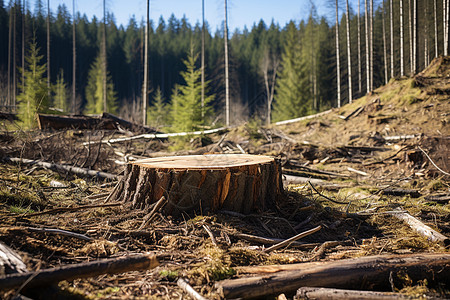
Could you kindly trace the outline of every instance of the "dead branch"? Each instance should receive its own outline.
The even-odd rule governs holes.
[[[216,241],[214,235],[209,227],[205,224],[202,225],[202,226],[208,234],[211,239],[211,240],[213,244],[213,245],[217,247],[218,246]]]
[[[147,224],[151,222],[151,221],[154,217],[156,213],[157,212],[163,208],[167,203],[168,202],[164,196],[162,196],[153,206],[152,210],[145,216],[141,225],[138,229],[138,230],[142,230]]]
[[[43,168],[61,172],[67,172],[75,174],[84,176],[88,176],[105,179],[115,180],[119,177],[113,174],[100,171],[93,170],[67,165],[52,163],[36,160],[32,160],[21,158],[4,157],[3,160],[7,162],[31,165],[36,165]]]
[[[230,235],[236,238],[252,242],[261,244],[274,245],[284,241],[283,239],[271,238],[257,236],[248,234],[240,233],[227,233]],[[309,249],[313,248],[318,245],[317,243],[307,244],[295,241],[291,243],[291,245],[302,248]]]
[[[79,278],[83,278],[92,277],[103,274],[114,274],[138,270],[145,270],[154,268],[159,265],[157,257],[153,254],[133,255],[123,257],[113,258],[88,262],[41,270],[34,272],[29,272],[18,274],[13,274],[1,277],[0,278],[0,290],[5,290],[14,288],[20,286],[32,276],[34,277],[27,285],[26,287],[32,287],[43,286],[64,280],[71,280]]]
[[[192,298],[198,300],[208,300],[202,296],[191,287],[187,281],[182,278],[179,278],[177,281],[177,285],[181,288]]]
[[[450,240],[449,238],[434,230],[430,227],[424,224],[419,220],[408,213],[407,212],[398,210],[399,211],[394,211],[389,214],[405,222],[406,223],[419,234],[427,238],[428,240],[446,245],[450,245]]]
[[[446,172],[437,166],[427,153],[419,146],[418,147],[424,154],[433,165],[434,167],[447,176],[450,176],[450,173]]]
[[[24,229],[35,232],[48,233],[66,236],[75,238],[87,241],[91,241],[94,239],[85,235],[68,231],[60,229],[44,228],[39,228],[27,227]]]
[[[325,115],[332,112],[333,110],[332,109],[316,114],[307,116],[294,119],[282,121],[280,121],[273,124],[277,125],[284,125],[305,120],[311,119]]]
[[[285,246],[289,244],[294,241],[312,234],[318,231],[323,227],[319,225],[319,226],[316,227],[307,231],[301,233],[297,235],[279,243],[268,248],[264,250],[263,251],[263,252],[268,253],[275,250]]]
[[[22,273],[27,271],[27,270],[26,266],[22,260],[22,259],[17,253],[7,246],[1,242],[0,243],[0,276],[11,273]]]
[[[316,193],[320,196],[326,199],[331,202],[335,203],[336,204],[340,204],[347,205],[350,203],[348,202],[344,202],[336,200],[333,199],[324,195],[317,190],[309,180],[308,182],[309,184]]]
[[[245,298],[252,297],[256,298],[268,295],[275,295],[282,293],[295,292],[299,286],[346,288],[363,288],[369,283],[372,288],[389,288],[389,274],[395,274],[400,271],[406,272],[413,281],[426,279],[430,282],[450,283],[450,254],[444,253],[434,254],[394,255],[380,255],[325,262],[317,262],[289,265],[291,270],[259,276],[219,281],[215,285],[221,295],[226,298]]]
[[[398,293],[386,292],[367,291],[355,290],[349,290],[328,288],[310,287],[302,287],[296,291],[297,293],[293,300],[308,299],[324,300],[327,299],[344,300],[348,299],[375,300],[385,300],[408,299],[414,299],[415,297],[410,296]]]
[[[61,212],[78,211],[86,209],[99,208],[120,206],[124,204],[122,203],[112,203],[108,204],[88,205],[83,206],[71,207],[62,207],[49,210],[35,213],[18,215],[14,215],[17,217],[33,217],[48,214],[58,213]]]

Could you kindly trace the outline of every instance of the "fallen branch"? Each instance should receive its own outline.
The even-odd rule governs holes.
[[[326,199],[331,202],[335,203],[336,204],[340,204],[347,205],[350,203],[348,202],[344,202],[336,200],[333,199],[324,195],[318,191],[310,181],[308,181],[309,184],[316,193],[320,196]]]
[[[120,206],[124,204],[122,203],[112,203],[108,204],[88,205],[83,206],[71,207],[62,207],[49,210],[35,213],[28,214],[14,215],[16,217],[30,217],[41,216],[41,215],[57,213],[62,212],[78,211],[80,210],[96,208],[111,207]]]
[[[191,287],[187,281],[181,278],[180,277],[177,281],[177,285],[181,288],[192,298],[198,300],[208,300],[202,296]]]
[[[145,270],[155,268],[159,264],[156,256],[152,254],[146,254],[144,255],[135,255],[101,260],[64,266],[56,268],[45,269],[34,272],[30,272],[8,275],[0,278],[0,290],[5,290],[14,288],[20,286],[32,276],[34,276],[34,278],[28,282],[27,287],[33,287],[42,286],[57,282],[64,280],[71,280],[79,278],[83,278],[92,277],[103,274],[114,274],[138,270]]]
[[[297,290],[296,296],[294,296],[294,300],[307,299],[325,300],[326,299],[344,300],[349,299],[374,300],[385,300],[408,299],[416,299],[410,296],[398,293],[386,292],[369,291],[353,290],[335,289],[329,288],[307,287],[302,287]]]
[[[424,154],[433,165],[435,167],[441,172],[446,175],[449,176],[450,176],[450,173],[446,172],[437,166],[427,153],[419,146],[418,147]]]
[[[87,241],[91,241],[94,239],[85,235],[68,231],[59,229],[45,228],[39,228],[27,227],[24,229],[35,232],[48,233],[66,236],[75,238]]]
[[[351,168],[351,167],[346,168],[349,169],[347,170],[363,176],[367,176],[369,175],[365,172]]]
[[[332,112],[332,109],[326,111],[312,115],[307,116],[289,120],[281,121],[274,123],[276,125],[283,125],[301,121],[316,118],[325,115]]]
[[[207,130],[190,132],[172,133],[142,134],[129,137],[118,138],[105,140],[85,142],[84,141],[83,145],[95,144],[99,143],[108,144],[129,141],[140,139],[165,139],[171,137],[191,136],[195,135],[199,135],[210,134],[219,132],[227,130],[226,126],[220,128]]]
[[[225,280],[217,282],[215,286],[221,295],[227,299],[255,297],[255,298],[283,293],[293,293],[301,286],[342,288],[358,288],[362,289],[369,284],[374,289],[390,288],[389,278],[390,274],[405,273],[414,281],[426,279],[430,282],[450,283],[450,254],[446,253],[431,254],[397,255],[380,255],[325,262],[315,262],[290,265],[293,270],[269,274],[261,276]]]
[[[270,245],[274,245],[284,241],[283,239],[271,238],[257,236],[248,234],[238,233],[227,233],[230,235],[236,238],[256,243]],[[318,245],[316,244],[318,243],[307,244],[295,241],[291,243],[291,245],[302,248],[309,249],[313,248]]]
[[[84,168],[76,167],[68,165],[59,164],[46,162],[37,160],[33,160],[21,158],[4,157],[3,160],[7,162],[31,165],[35,165],[47,169],[63,172],[67,172],[79,175],[96,177],[97,178],[116,180],[118,176],[113,174],[100,171],[92,170]]]
[[[319,225],[319,226],[316,227],[307,231],[301,233],[288,239],[270,247],[262,251],[265,253],[268,253],[275,250],[285,246],[289,244],[294,241],[312,234],[318,231],[323,227]]]
[[[450,239],[442,234],[434,230],[430,227],[424,224],[419,220],[408,213],[404,211],[394,211],[389,214],[405,222],[406,223],[419,234],[425,237],[430,241],[440,243],[446,245],[450,245]]]
[[[22,259],[17,253],[7,246],[1,242],[0,243],[0,275],[2,276],[9,273],[17,273],[17,272],[21,273],[26,272],[27,269],[25,264]]]

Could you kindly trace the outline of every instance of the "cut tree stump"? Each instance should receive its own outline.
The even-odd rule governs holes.
[[[111,200],[119,199],[126,203],[130,203],[133,208],[143,209],[156,202],[163,196],[168,200],[163,210],[166,214],[178,215],[183,212],[189,213],[193,212],[203,214],[207,212],[215,212],[219,210],[229,210],[247,214],[251,212],[262,211],[274,205],[283,190],[281,172],[281,166],[278,160],[267,156],[262,156],[242,154],[212,154],[206,155],[178,156],[146,159],[133,162],[128,164],[123,180],[111,196]]]

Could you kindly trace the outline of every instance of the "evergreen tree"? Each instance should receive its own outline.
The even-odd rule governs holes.
[[[102,58],[100,54],[99,54],[92,65],[89,71],[88,78],[88,83],[86,89],[86,97],[87,103],[84,112],[88,114],[101,114],[104,110],[103,111],[104,105],[103,77]],[[118,109],[116,92],[114,90],[114,85],[111,76],[107,74],[106,94],[107,104],[107,112],[112,114],[116,114]]]
[[[298,39],[298,32],[294,23],[290,22],[287,26],[287,34],[285,47],[281,60],[281,68],[275,90],[275,101],[273,111],[273,120],[276,121],[295,118],[305,115],[311,108],[309,88],[309,79],[305,71],[305,64],[300,56],[301,48]]]
[[[43,74],[46,72],[46,64],[41,62],[43,56],[39,54],[39,49],[35,40],[29,46],[28,54],[25,58],[26,64],[24,69],[19,69],[23,75],[24,81],[20,84],[21,90],[17,98],[19,103],[18,114],[20,119],[23,123],[24,128],[32,128],[36,126],[35,114],[39,112],[46,112],[48,108],[47,88],[46,79]]]
[[[54,90],[54,100],[53,98],[55,108],[62,112],[68,112],[69,108],[69,101],[68,103],[69,96],[66,83],[64,80],[64,73],[63,69],[60,69],[60,73],[58,74],[56,83],[53,88]]]
[[[169,120],[167,112],[167,105],[165,104],[163,95],[159,86],[158,87],[155,94],[153,98],[153,103],[147,110],[147,118],[149,126],[158,127],[166,125],[167,125]]]
[[[202,125],[201,89],[201,84],[200,80],[201,74],[201,70],[195,66],[198,56],[194,54],[191,46],[191,52],[187,59],[183,61],[187,70],[180,73],[186,85],[176,85],[172,100],[171,114],[173,121],[173,128],[175,131],[182,132],[191,131],[197,129],[199,125]],[[207,97],[205,94],[204,111],[207,117],[210,110],[209,103],[215,98],[211,95]],[[206,82],[204,87],[208,87],[208,82]]]

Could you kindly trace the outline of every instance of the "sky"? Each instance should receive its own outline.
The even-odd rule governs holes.
[[[229,31],[233,32],[237,29],[241,30],[246,26],[250,30],[254,23],[258,23],[262,18],[267,25],[273,21],[283,27],[291,20],[297,20],[306,19],[309,13],[311,6],[311,0],[228,0],[228,17]],[[201,23],[202,15],[202,1],[198,0],[150,0],[150,19],[157,24],[161,15],[167,21],[172,12],[178,20],[185,15],[191,25],[195,25],[197,22]],[[106,0],[107,11],[114,13],[116,23],[126,26],[133,15],[139,21],[145,18],[146,14],[146,0]],[[221,27],[224,17],[224,0],[205,0],[205,20],[207,21],[212,32]],[[95,15],[101,19],[103,0],[75,0],[76,10],[82,14],[86,14],[90,20]],[[333,11],[325,3],[330,2],[326,0],[313,0],[316,4],[319,15],[328,14]],[[50,6],[52,13],[56,12],[58,5],[65,4],[72,13],[72,0],[50,0]],[[36,0],[29,0],[30,9],[34,12],[35,2]],[[47,0],[42,0],[46,4]]]

